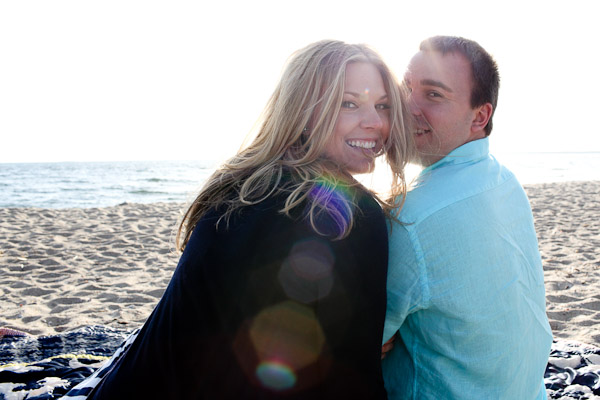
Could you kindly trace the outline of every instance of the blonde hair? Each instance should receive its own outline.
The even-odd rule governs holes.
[[[394,206],[394,197],[403,199],[406,192],[404,169],[412,147],[408,135],[407,114],[396,79],[377,53],[364,44],[345,44],[341,41],[323,40],[309,45],[292,54],[277,86],[263,112],[257,136],[251,143],[222,165],[213,173],[186,212],[180,225],[176,240],[179,249],[183,250],[197,222],[210,210],[223,210],[217,224],[224,219],[228,222],[233,212],[247,205],[256,204],[275,194],[284,193],[287,197],[281,212],[287,214],[308,199],[309,209],[307,215],[313,229],[320,234],[316,221],[319,214],[325,212],[339,225],[337,239],[345,237],[353,226],[354,197],[336,196],[336,188],[359,185],[334,163],[323,156],[325,148],[332,135],[343,98],[346,66],[354,62],[366,62],[375,66],[381,74],[390,104],[390,136],[383,149],[392,173],[391,197],[385,201],[376,197],[388,214]],[[310,195],[318,190],[319,196]]]

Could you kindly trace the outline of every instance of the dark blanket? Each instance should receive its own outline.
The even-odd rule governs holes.
[[[552,345],[551,353],[545,374],[545,384],[549,398],[554,399],[596,399],[600,394],[600,348],[572,341],[557,341],[555,340]]]
[[[91,326],[58,335],[41,337],[21,336],[5,336],[0,339],[0,400],[16,399],[21,400],[42,400],[57,399],[61,397],[71,388],[90,375],[106,361],[130,333],[100,326]]]
[[[59,399],[71,388],[93,373],[109,358],[130,332],[117,330],[105,327],[92,326],[54,336],[38,337],[3,336],[0,340],[0,400],[16,399],[23,400],[42,400]],[[592,399],[600,395],[600,348],[576,342],[562,341],[554,341],[545,375],[545,382],[549,398],[554,399]]]

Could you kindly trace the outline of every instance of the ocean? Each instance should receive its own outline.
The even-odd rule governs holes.
[[[215,168],[215,162],[199,161],[132,161],[128,162],[75,162],[53,163],[0,163],[0,207],[83,208],[112,206],[124,203],[183,202],[192,201],[201,186]],[[600,180],[600,151],[586,153],[504,153],[496,157],[514,172],[523,184],[570,181]]]
[[[198,161],[132,161],[128,162],[71,162],[49,163],[20,163],[0,164],[0,207],[82,208],[113,206],[124,203],[182,202],[190,201],[214,169],[214,163]]]

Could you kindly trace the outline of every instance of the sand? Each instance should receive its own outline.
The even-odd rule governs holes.
[[[575,340],[600,347],[600,181],[525,185],[532,206],[544,269],[546,294],[547,312],[555,339]]]
[[[134,329],[144,322],[164,292],[179,258],[174,246],[174,234],[183,205],[174,203],[128,204],[105,208],[79,209],[46,209],[24,208],[0,209],[0,326],[19,329],[32,334],[53,334],[88,325],[104,325],[125,329]]]
[[[52,210],[48,209],[22,208],[0,209],[0,327],[17,329],[36,335],[47,335],[66,331],[89,325],[102,325],[131,330],[143,324],[166,288],[179,257],[174,246],[175,228],[186,205],[175,203],[127,204],[105,208]],[[530,197],[544,265],[548,315],[555,338],[573,340],[600,346],[600,254],[597,250],[600,246],[600,181],[526,185],[525,189]]]

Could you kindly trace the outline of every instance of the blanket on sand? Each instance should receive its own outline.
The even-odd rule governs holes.
[[[112,361],[111,356],[124,350],[128,343],[123,341],[133,333],[100,326],[91,326],[53,336],[36,337],[22,335],[18,332],[0,328],[0,400],[47,400],[60,399],[70,390],[96,372],[101,372],[101,367]],[[554,340],[545,374],[545,383],[549,399],[574,400],[600,399],[600,348],[573,341],[558,341]]]

